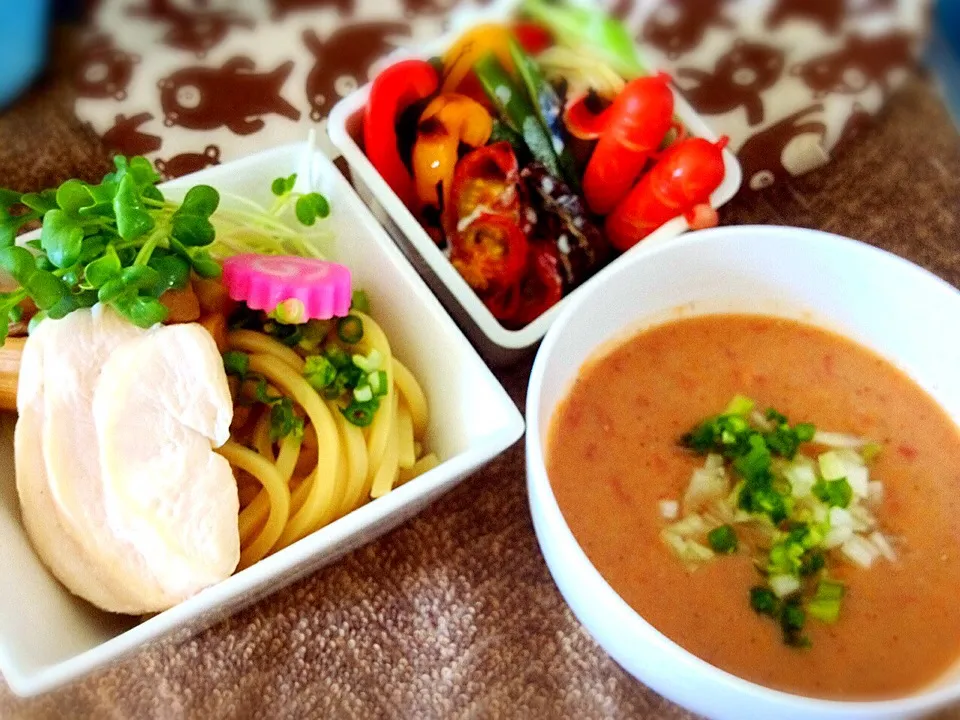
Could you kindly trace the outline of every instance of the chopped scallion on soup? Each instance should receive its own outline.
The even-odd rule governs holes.
[[[896,558],[868,505],[870,481],[868,463],[880,453],[878,444],[858,440],[816,456],[803,452],[804,447],[835,437],[836,433],[819,433],[811,422],[790,425],[787,416],[772,407],[759,414],[753,400],[737,394],[722,413],[704,420],[679,439],[682,446],[707,458],[703,467],[694,471],[683,500],[683,516],[666,527],[661,537],[680,559],[694,567],[719,555],[736,553],[740,547],[737,527],[751,529],[748,550],[767,584],[751,588],[749,601],[754,610],[779,620],[786,645],[808,648],[810,641],[802,633],[808,615],[821,622],[835,622],[839,616],[845,586],[828,578],[831,570],[844,561],[868,569],[877,557]],[[712,553],[690,552],[705,540]]]

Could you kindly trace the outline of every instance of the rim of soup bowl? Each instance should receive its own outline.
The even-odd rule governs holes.
[[[694,232],[629,256],[592,282],[559,313],[541,345],[532,368],[526,400],[526,466],[528,499],[538,542],[555,583],[577,619],[605,651],[630,674],[664,696],[698,712],[709,713],[715,702],[737,703],[739,712],[743,712],[743,703],[755,703],[768,711],[778,710],[788,712],[790,717],[843,718],[889,718],[922,715],[960,700],[960,677],[949,679],[958,665],[952,665],[925,687],[905,696],[874,700],[838,700],[824,699],[773,689],[745,679],[706,662],[656,629],[616,593],[587,557],[563,517],[547,475],[541,438],[540,405],[544,375],[571,321],[603,294],[604,285],[616,276],[631,273],[636,266],[650,262],[652,258],[685,246],[715,242],[729,236],[762,238],[764,242],[776,242],[773,236],[821,246],[839,244],[863,253],[883,257],[881,261],[899,265],[898,272],[913,274],[917,281],[940,286],[939,290],[960,300],[960,290],[913,262],[880,248],[846,237],[812,229],[767,225],[721,227]],[[651,678],[650,662],[670,668],[676,677],[703,683],[693,691],[704,699],[690,700],[690,690],[684,693],[679,680],[668,680],[663,673]],[[594,634],[600,624],[618,627],[618,637],[603,639]],[[589,602],[578,596],[589,587]],[[571,592],[571,578],[576,578],[577,591]],[[643,654],[653,654],[656,660],[643,660]],[[722,699],[710,694],[711,690],[724,693]]]

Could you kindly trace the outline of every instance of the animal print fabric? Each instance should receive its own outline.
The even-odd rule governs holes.
[[[103,0],[96,4],[91,30],[81,46],[74,72],[78,116],[92,126],[112,151],[150,156],[163,176],[175,177],[269,147],[305,138],[309,127],[321,128],[336,101],[367,80],[372,63],[397,45],[417,45],[442,33],[452,0]],[[727,134],[744,167],[744,193],[761,190],[781,179],[819,167],[866,127],[894,88],[907,76],[925,25],[926,2],[918,0],[614,0],[612,8],[636,35],[648,66],[668,71],[686,96],[718,133]]]

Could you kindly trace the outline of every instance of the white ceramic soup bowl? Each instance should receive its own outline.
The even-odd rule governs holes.
[[[30,545],[21,523],[14,478],[12,443],[13,415],[0,414],[0,671],[15,694],[30,695],[44,692],[104,666],[165,635],[183,639],[296,580],[396,527],[520,438],[524,423],[516,406],[420,278],[331,162],[307,143],[272,149],[162,185],[171,198],[180,196],[189,187],[201,182],[265,205],[271,201],[270,182],[296,171],[313,174],[312,188],[327,195],[332,213],[325,223],[335,237],[321,249],[332,259],[350,266],[355,287],[363,288],[370,297],[373,315],[382,326],[394,350],[421,382],[431,408],[427,440],[442,462],[437,467],[282,550],[168,610],[141,622],[132,617],[108,614],[71,595],[42,565]]]
[[[899,257],[855,241],[811,230],[759,226],[722,228],[693,233],[628,257],[588,284],[559,315],[544,339],[534,364],[527,397],[527,481],[531,513],[541,550],[560,592],[589,633],[627,671],[659,693],[697,713],[724,720],[751,718],[798,720],[902,718],[926,714],[960,699],[960,665],[914,695],[884,702],[826,701],[775,691],[744,680],[706,663],[663,635],[626,604],[593,567],[567,525],[551,489],[543,458],[550,419],[584,362],[598,351],[649,327],[680,317],[721,312],[759,313],[793,318],[834,330],[886,357],[928,391],[954,419],[960,419],[960,336],[954,331],[960,322],[960,292],[939,278]],[[958,588],[943,588],[943,592],[957,594]]]

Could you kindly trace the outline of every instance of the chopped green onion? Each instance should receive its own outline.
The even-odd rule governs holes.
[[[368,297],[364,290],[355,290],[352,294],[350,309],[367,314],[369,314],[370,310],[369,298]]]
[[[849,505],[853,494],[851,486],[846,478],[841,478],[834,480],[828,480],[820,479],[813,486],[812,491],[815,496],[829,506],[845,508]]]
[[[755,612],[768,615],[772,617],[776,615],[779,604],[778,600],[773,591],[766,587],[762,586],[756,586],[750,589],[750,604]]]
[[[337,345],[330,345],[326,350],[326,356],[333,366],[339,370],[341,370],[352,364],[351,363],[351,358],[349,354]]]
[[[379,369],[383,359],[378,350],[374,349],[366,356],[355,354],[352,357],[353,364],[365,372],[372,372]]]
[[[352,364],[351,364],[339,370],[338,376],[341,377],[345,388],[352,389],[360,385],[365,376],[364,372],[359,368]]]
[[[837,480],[846,476],[846,465],[840,457],[835,451],[828,451],[818,456],[818,462],[821,476],[826,480]]]
[[[842,583],[824,579],[820,581],[815,596],[807,602],[806,610],[809,615],[821,621],[829,623],[836,622],[839,616],[841,602],[846,590]]]
[[[323,389],[323,395],[326,399],[335,400],[341,397],[345,391],[346,387],[346,379],[343,375],[338,374],[330,385]]]
[[[301,326],[301,331],[302,337],[298,344],[299,348],[309,353],[314,353],[326,337],[332,325],[331,321],[327,320],[323,320],[311,319],[305,324]]]
[[[802,442],[808,442],[812,441],[816,433],[816,426],[810,423],[798,423],[793,427],[798,439]]]
[[[352,402],[345,408],[341,408],[340,411],[349,422],[360,427],[365,427],[370,425],[379,406],[379,401],[375,399],[367,402]]]
[[[869,442],[861,449],[861,456],[866,463],[872,462],[882,451],[883,447],[877,443]]]
[[[783,632],[784,642],[788,645],[801,648],[810,646],[810,640],[805,636],[801,634],[806,621],[806,614],[798,599],[791,599],[784,604],[780,617],[781,628]]]
[[[270,418],[270,439],[275,441],[291,435],[296,438],[301,438],[304,430],[304,420],[296,415],[292,401],[287,397],[283,397],[272,404]]]
[[[373,392],[369,384],[364,384],[354,389],[353,393],[355,401],[362,403],[368,402],[372,400],[374,396]]]
[[[788,422],[787,417],[775,409],[773,408],[768,408],[765,414],[766,419],[778,425],[786,424]]]
[[[339,319],[336,324],[337,334],[341,341],[350,344],[358,343],[363,337],[364,332],[363,328],[363,324],[360,318],[354,315],[348,315]]]
[[[388,381],[387,374],[384,370],[379,370],[368,374],[368,382],[374,396],[380,397],[386,395],[388,391]]]
[[[324,356],[314,355],[316,356],[308,356],[305,360],[303,375],[313,389],[319,392],[333,383],[337,375],[337,370],[331,362]]]
[[[800,569],[800,574],[804,576],[812,575],[818,572],[824,568],[826,564],[826,558],[823,552],[818,550],[814,550],[807,553],[803,558]]]
[[[798,578],[793,575],[771,575],[768,581],[771,589],[778,598],[784,598],[794,594],[801,589],[801,584]]]
[[[231,350],[226,352],[222,356],[225,370],[227,374],[236,375],[242,378],[246,375],[249,370],[249,357],[245,352]]]
[[[732,526],[728,524],[715,528],[708,533],[707,538],[711,548],[716,552],[720,553],[729,554],[736,552],[738,545],[737,537]]]
[[[271,313],[269,313],[269,317],[282,324],[289,325],[302,324],[306,322],[306,309],[302,301],[296,298],[288,298],[277,305]]]
[[[736,415],[746,417],[751,413],[755,406],[755,402],[751,399],[738,394],[730,402],[724,412],[724,415]]]

